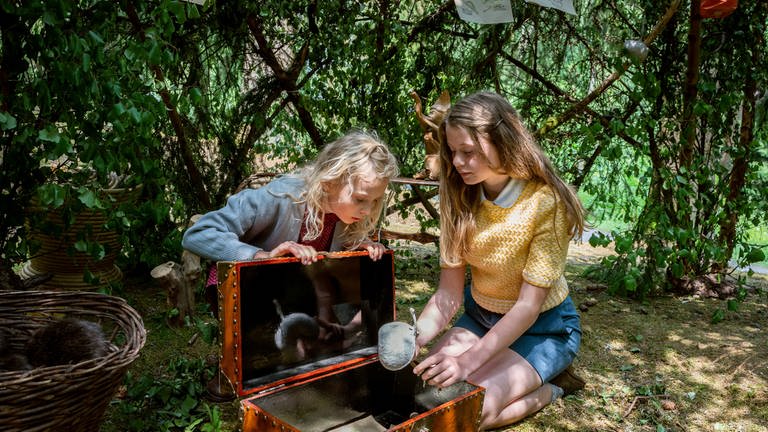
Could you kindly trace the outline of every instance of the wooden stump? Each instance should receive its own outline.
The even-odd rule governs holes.
[[[195,307],[194,292],[195,284],[190,282],[186,275],[182,265],[172,261],[169,261],[154,268],[151,272],[151,276],[159,281],[161,286],[167,289],[167,301],[169,306],[177,310],[178,314],[170,319],[171,324],[178,326],[183,326],[187,316],[193,316]],[[195,276],[199,279],[199,271]]]

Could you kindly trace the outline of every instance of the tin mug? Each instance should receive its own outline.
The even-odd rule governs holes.
[[[410,311],[413,321],[413,325],[403,322],[390,322],[383,325],[379,328],[378,335],[378,350],[379,360],[384,368],[393,371],[401,370],[409,364],[416,356],[416,339],[417,335],[415,310],[410,307]]]

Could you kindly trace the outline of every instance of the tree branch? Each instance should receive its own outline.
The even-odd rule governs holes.
[[[532,77],[555,95],[564,98],[567,102],[576,103],[576,99],[540,74],[534,69],[529,67],[522,62],[506,52],[501,52],[502,57]],[[578,189],[583,182],[597,158],[602,151],[603,145],[598,145],[590,156],[585,161],[584,167],[578,171],[575,179],[571,184]],[[596,112],[587,106],[584,106],[584,112],[599,122],[606,129],[610,128],[611,121],[609,117]],[[615,134],[635,148],[640,150],[643,145],[623,131],[620,131]],[[633,110],[627,110],[628,112]]]
[[[202,206],[207,209],[212,208],[211,200],[201,174],[194,160],[194,157],[187,141],[182,119],[172,102],[171,96],[167,89],[161,86],[158,91],[167,110],[171,123],[176,134],[176,140],[181,152],[180,152],[196,196],[200,199]],[[126,13],[140,40],[145,41],[146,37],[139,18],[133,3],[129,1],[126,4]],[[157,81],[161,83],[164,81],[163,71],[157,65],[149,65]]]
[[[625,63],[621,69],[613,73],[588,95],[584,98],[570,107],[570,108],[556,118],[551,118],[541,127],[536,132],[536,136],[543,136],[571,119],[581,112],[594,100],[599,96],[617,80],[618,80],[629,67],[631,63]],[[669,21],[679,8],[680,0],[674,0],[665,13],[657,23],[649,35],[644,38],[643,42],[649,47],[658,35],[666,26]]]
[[[730,174],[729,191],[725,206],[725,213],[719,222],[720,228],[719,239],[720,243],[725,245],[726,249],[725,257],[732,257],[736,234],[736,227],[740,213],[738,206],[746,180],[749,162],[748,156],[752,153],[751,148],[754,137],[754,124],[756,104],[757,84],[754,74],[746,74],[743,90],[744,100],[741,115],[741,124],[739,136],[739,149]],[[752,50],[751,60],[753,67],[757,68],[760,62],[758,50]],[[717,269],[721,271],[727,268],[727,259],[725,263],[717,263]],[[755,43],[760,44],[765,43],[762,34]]]
[[[247,23],[252,35],[256,41],[257,48],[257,52],[264,61],[267,66],[271,69],[281,87],[286,93],[286,98],[289,100],[296,111],[298,117],[303,126],[308,133],[314,145],[319,149],[324,144],[324,140],[311,115],[304,105],[296,83],[303,61],[306,57],[308,52],[308,44],[306,41],[292,62],[292,67],[286,71],[280,64],[275,54],[270,48],[264,33],[261,21],[256,15],[249,15],[247,18]]]

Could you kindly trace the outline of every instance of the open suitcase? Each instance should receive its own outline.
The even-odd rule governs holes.
[[[297,258],[280,258],[266,260],[218,263],[220,335],[221,347],[218,384],[223,393],[232,393],[241,399],[243,432],[281,431],[326,432],[375,431],[477,431],[484,393],[483,388],[464,381],[443,389],[426,385],[407,367],[400,371],[390,371],[381,366],[377,357],[377,332],[380,326],[395,319],[394,276],[394,254],[389,250],[380,261],[372,261],[366,252],[343,252],[324,255],[318,262],[304,267]]]

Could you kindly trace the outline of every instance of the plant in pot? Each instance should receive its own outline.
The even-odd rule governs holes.
[[[0,61],[3,77],[0,81],[0,245],[0,289],[20,289],[19,273],[28,281],[42,274],[53,276],[43,287],[91,289],[105,286],[121,278],[113,260],[125,241],[157,245],[170,224],[168,205],[143,205],[129,207],[124,204],[137,195],[137,184],[143,184],[142,194],[158,201],[168,197],[162,190],[167,183],[160,168],[163,154],[175,154],[162,148],[165,141],[157,138],[167,115],[148,72],[147,54],[155,40],[145,42],[131,36],[120,8],[111,3],[45,2],[36,0],[0,7],[0,25],[4,30],[0,36]],[[134,250],[153,250],[149,247],[123,248],[122,258],[139,260],[126,254]],[[136,227],[144,218],[145,230]],[[130,174],[124,178],[109,173]],[[130,222],[132,231],[125,229]]]
[[[72,168],[65,164],[51,164],[52,179],[66,179],[66,181],[50,181],[40,186],[27,209],[27,223],[30,258],[21,269],[20,276],[25,279],[47,276],[39,288],[74,290],[92,290],[105,288],[122,280],[122,273],[115,263],[122,248],[120,230],[130,224],[125,216],[124,206],[133,204],[141,192],[141,185],[133,183],[129,177],[111,173],[104,179],[99,180],[93,170],[86,167]]]

